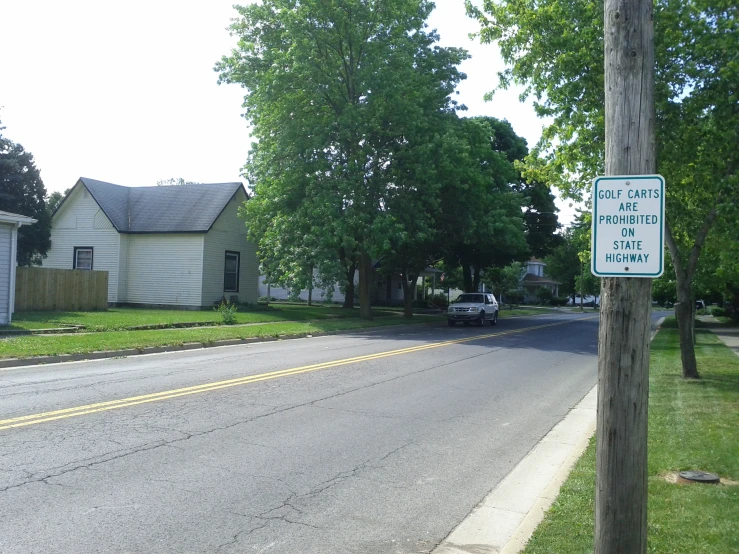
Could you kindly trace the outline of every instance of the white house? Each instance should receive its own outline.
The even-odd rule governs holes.
[[[402,276],[394,274],[390,275],[380,272],[381,262],[375,261],[373,265],[373,281],[371,287],[371,301],[374,306],[399,306],[403,304],[404,298],[402,286]],[[288,300],[293,296],[289,290],[278,286],[266,284],[266,276],[262,275],[259,279],[259,297],[269,297],[278,300]],[[430,267],[420,272],[416,285],[428,286],[433,291],[441,284],[437,280],[443,271]],[[326,302],[329,297],[328,290],[319,287],[312,289],[311,297],[313,302]],[[345,295],[340,291],[340,286],[337,282],[330,296],[331,301],[337,303],[344,303]],[[295,297],[306,302],[308,298],[308,290],[296,291]],[[355,291],[358,292],[359,272],[355,271],[354,277]],[[415,286],[411,290],[414,299],[416,299],[417,291]]]
[[[0,210],[0,325],[10,325],[14,308],[17,242],[18,229],[23,225],[33,224],[37,221],[29,217]]]
[[[546,263],[533,257],[526,263],[525,272],[521,280],[521,286],[524,292],[526,302],[533,302],[537,301],[536,292],[541,288],[546,288],[550,290],[553,296],[558,296],[558,287],[560,283],[544,276]]]
[[[108,302],[112,304],[150,305],[188,308],[207,307],[221,299],[255,303],[258,298],[258,265],[255,246],[247,241],[245,224],[237,215],[238,207],[249,197],[241,183],[198,184],[151,187],[126,187],[81,177],[53,214],[51,238],[52,244],[43,267],[88,270],[104,270],[109,272]]]

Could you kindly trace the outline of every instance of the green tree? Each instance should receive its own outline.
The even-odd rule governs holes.
[[[491,144],[493,150],[504,156],[506,160],[513,165],[504,172],[512,188],[523,195],[524,211],[524,227],[527,243],[531,254],[537,258],[546,256],[551,250],[559,244],[560,238],[556,231],[560,228],[557,215],[558,210],[554,202],[555,198],[548,184],[535,181],[528,182],[521,178],[520,171],[515,167],[518,163],[523,162],[528,154],[528,147],[525,139],[516,135],[508,120],[499,120],[493,117],[481,117],[476,119],[487,122],[492,131]]]
[[[546,270],[548,275],[561,283],[560,288],[561,292],[573,298],[578,291],[577,282],[581,272],[579,255],[580,249],[574,234],[574,229],[567,229],[562,234],[561,243],[543,260],[547,263]]]
[[[71,188],[67,188],[64,192],[55,191],[49,194],[46,200],[46,207],[50,217],[53,215],[71,190]]]
[[[514,262],[504,267],[495,267],[487,269],[484,273],[483,278],[484,282],[491,288],[494,293],[500,297],[504,295],[508,296],[510,292],[519,289],[524,271],[523,266],[520,262]]]
[[[536,292],[536,296],[537,300],[540,304],[545,305],[550,304],[553,297],[553,294],[550,288],[544,287],[540,287]]]
[[[51,218],[46,206],[46,190],[34,161],[33,155],[25,150],[22,146],[4,137],[1,132],[4,128],[0,124],[0,210],[31,217],[37,220],[35,224],[21,227],[18,231],[17,262],[21,266],[40,265],[51,245]]]
[[[558,221],[557,211],[559,211],[554,202],[555,198],[548,185],[534,181],[530,183],[524,183],[521,190],[525,199],[524,224],[526,232],[526,239],[528,247],[532,255],[537,258],[543,258],[553,252],[562,242],[562,236],[556,232],[562,227]]]
[[[278,0],[265,0],[261,3],[236,7],[240,15],[230,28],[239,45],[215,66],[222,82],[239,84],[246,89],[244,105],[256,139],[245,168],[256,195],[246,205],[246,218],[251,238],[260,242],[260,256],[271,256],[261,240],[270,223],[258,220],[271,213],[302,219],[322,249],[340,257],[339,266],[348,271],[354,263],[359,268],[360,310],[362,317],[371,318],[370,291],[373,258],[381,258],[386,237],[380,235],[390,227],[383,223],[385,199],[394,186],[393,171],[399,151],[424,146],[414,142],[427,118],[455,108],[450,96],[462,76],[456,67],[467,55],[463,50],[435,46],[438,37],[426,29],[425,22],[434,4],[424,0],[348,0],[341,2]]]
[[[401,148],[397,151],[390,175],[393,186],[389,188],[384,198],[376,226],[378,236],[385,237],[380,244],[382,270],[387,273],[400,276],[404,297],[404,315],[409,318],[413,316],[412,307],[413,291],[422,270],[441,258],[438,223],[441,211],[439,200],[442,183],[439,168],[439,160],[443,158],[444,143],[449,138],[443,134],[445,118],[431,118],[427,120],[428,125],[419,129],[425,136],[416,136],[413,142],[424,147]]]
[[[443,258],[448,266],[458,266],[462,268],[464,291],[469,292],[478,290],[484,270],[494,267],[502,267],[526,256],[527,248],[522,211],[523,195],[515,190],[520,186],[520,175],[506,155],[506,146],[495,142],[499,136],[510,136],[513,132],[505,122],[506,133],[494,130],[500,122],[491,118],[460,118],[454,123],[447,138],[438,177],[442,180],[440,229],[443,242]]]
[[[736,171],[739,154],[739,105],[735,83],[739,82],[739,65],[736,58],[737,4],[730,0],[656,0],[654,10],[656,61],[656,124],[658,169],[667,182],[667,214],[666,239],[675,272],[683,377],[698,378],[692,337],[693,281],[706,238],[717,220],[732,217],[738,185]],[[525,85],[524,96],[533,96],[538,115],[552,117],[552,122],[544,131],[542,139],[527,159],[524,176],[556,185],[572,198],[580,198],[596,175],[604,173],[604,90],[603,3],[595,0],[485,0],[479,10],[468,0],[468,12],[481,23],[480,37],[484,42],[497,41],[508,67],[500,75],[500,87],[515,83]]]
[[[156,184],[158,186],[180,186],[190,184],[199,184],[198,182],[188,181],[181,177],[177,178],[159,179]]]

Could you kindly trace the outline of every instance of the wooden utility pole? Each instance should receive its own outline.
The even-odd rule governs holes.
[[[601,293],[601,315],[599,335],[595,554],[646,554],[647,532],[647,419],[649,340],[651,309],[651,278],[603,278]],[[605,46],[606,175],[643,175],[656,173],[655,153],[653,0],[604,0]]]

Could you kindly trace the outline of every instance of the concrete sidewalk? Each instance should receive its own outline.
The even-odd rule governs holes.
[[[575,463],[585,450],[596,428],[597,386],[594,386],[590,391],[527,455],[496,487],[449,535],[431,554],[511,554],[519,552],[523,548],[553,502]]]
[[[727,328],[720,328],[710,329],[722,342],[736,354],[739,355],[739,327],[729,327]]]

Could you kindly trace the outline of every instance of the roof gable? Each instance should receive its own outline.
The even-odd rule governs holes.
[[[80,178],[79,182],[85,186],[117,230],[122,233],[174,233],[207,232],[231,199],[240,188],[248,198],[242,182],[151,187],[127,187],[87,178]]]

